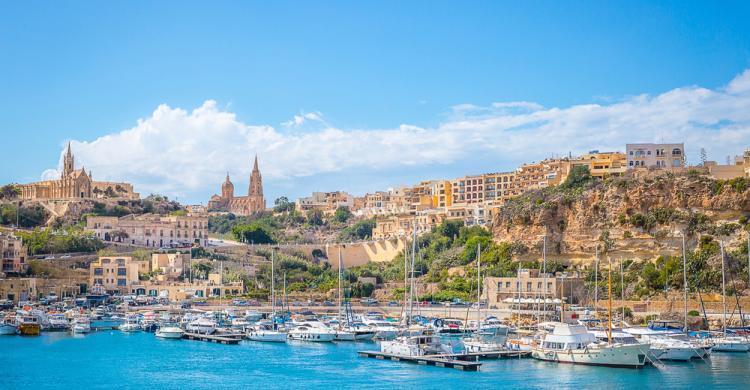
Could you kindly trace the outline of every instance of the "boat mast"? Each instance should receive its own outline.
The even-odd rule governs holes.
[[[545,321],[546,317],[547,310],[546,306],[547,292],[548,294],[547,287],[547,280],[546,257],[546,249],[547,235],[545,234],[543,238],[543,283],[544,283],[542,300],[543,304],[543,310],[542,314]]]
[[[414,279],[414,269],[416,248],[417,234],[417,221],[415,216],[413,227],[413,238],[411,256],[410,278],[409,297],[409,311],[408,316],[409,319],[407,323],[410,324],[413,311],[413,301]]]
[[[595,281],[594,302],[594,312],[597,313],[598,309],[598,269],[599,259],[598,248],[598,244],[597,242],[595,249]]]
[[[342,301],[342,257],[341,248],[339,245],[338,258],[338,324],[340,328],[342,325],[341,321]]]
[[[685,237],[683,232],[682,235],[682,247],[683,269],[683,273],[684,295],[684,332],[688,333],[688,287],[687,278],[686,255],[686,250]]]
[[[724,251],[723,240],[720,240],[721,265],[722,275],[722,296],[723,314],[723,318],[722,322],[724,337],[726,337],[726,301],[725,282],[725,278]]]
[[[275,296],[275,283],[274,278],[275,280],[274,259],[274,254],[275,250],[272,249],[271,254],[271,293],[272,305],[271,303],[272,309],[272,320],[275,321],[274,316],[275,318],[275,305],[276,301]]]
[[[621,326],[625,327],[624,326],[625,314],[625,305],[624,300],[625,302],[624,285],[624,279],[623,262],[621,257],[620,260],[620,270],[621,292],[621,304],[622,308],[621,319]]]
[[[482,289],[481,266],[481,243],[478,243],[477,252],[477,270],[478,276],[477,274],[478,289],[477,294],[478,298],[477,305],[477,315],[478,313],[477,322],[477,328],[479,332],[481,325],[481,297]]]
[[[611,259],[608,255],[608,315],[608,340],[611,345],[612,343],[612,292],[611,263]]]

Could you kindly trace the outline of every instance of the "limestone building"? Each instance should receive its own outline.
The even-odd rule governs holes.
[[[19,185],[21,192],[20,198],[26,200],[54,199],[61,200],[99,198],[139,199],[139,194],[134,192],[132,184],[117,182],[99,182],[93,181],[91,171],[86,172],[85,168],[75,169],[75,159],[69,142],[63,162],[63,171],[59,180],[49,180]]]
[[[137,216],[131,215],[121,217],[99,216],[91,216],[87,218],[86,230],[92,232],[98,238],[107,242],[118,242],[147,247],[163,247],[188,246],[195,244],[207,247],[208,241],[208,216],[199,214],[189,214],[185,216],[173,215],[142,214]]]
[[[234,186],[227,173],[225,181],[221,187],[221,195],[213,195],[208,203],[208,208],[212,210],[226,211],[238,215],[250,215],[265,210],[265,201],[263,195],[262,177],[259,170],[257,156],[256,155],[253,168],[249,181],[248,196],[234,197]]]

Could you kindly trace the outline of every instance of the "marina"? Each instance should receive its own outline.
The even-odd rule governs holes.
[[[369,342],[335,343],[262,343],[245,340],[236,345],[159,339],[146,332],[126,333],[119,331],[103,331],[81,336],[59,332],[43,334],[37,337],[0,337],[0,363],[6,370],[0,381],[0,387],[11,389],[48,387],[52,383],[65,387],[121,389],[141,387],[145,384],[166,389],[182,388],[189,381],[192,388],[244,388],[250,384],[267,388],[288,388],[290,383],[301,383],[306,389],[318,386],[367,389],[384,388],[419,388],[444,389],[473,387],[558,388],[622,387],[666,389],[693,388],[745,388],[750,369],[750,360],[746,354],[713,354],[707,361],[668,362],[661,368],[631,370],[549,363],[530,359],[503,359],[483,361],[479,372],[469,372],[430,366],[359,357],[357,351],[373,350],[376,344]],[[45,369],[29,371],[29,361]],[[103,372],[101,377],[91,372]]]

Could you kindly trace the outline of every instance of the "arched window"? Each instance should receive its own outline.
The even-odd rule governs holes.
[[[675,156],[681,155],[682,153],[681,149],[677,148],[674,148],[672,151],[672,155]]]

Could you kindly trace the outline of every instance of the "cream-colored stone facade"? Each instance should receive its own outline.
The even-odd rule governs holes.
[[[93,232],[95,236],[106,242],[117,242],[154,248],[163,247],[188,246],[194,244],[204,246],[208,245],[208,216],[204,214],[181,216],[166,216],[151,214],[138,215],[140,216],[131,215],[120,217],[93,216],[87,218],[86,230]]]
[[[32,183],[19,185],[21,193],[20,198],[26,200],[43,200],[47,199],[62,200],[100,198],[139,199],[140,195],[134,191],[132,184],[117,182],[101,182],[93,181],[91,171],[86,172],[85,168],[75,170],[75,160],[69,143],[64,159],[62,177],[57,180],[48,180]]]
[[[89,276],[89,286],[101,286],[109,293],[115,293],[126,294],[131,290],[131,286],[139,284],[139,273],[150,273],[150,263],[147,261],[139,261],[127,256],[114,256],[110,257],[100,257],[90,263]]]
[[[648,143],[642,143],[638,144],[626,144],[627,168],[632,169],[644,168],[651,169],[677,169],[685,166],[685,151],[683,143],[660,144]]]
[[[504,304],[506,299],[535,299],[539,298],[556,299],[566,298],[566,303],[577,303],[569,301],[575,296],[575,292],[583,286],[584,279],[577,274],[571,274],[545,275],[535,269],[521,269],[515,277],[485,277],[484,282],[484,291],[488,301],[488,307],[498,307]]]

